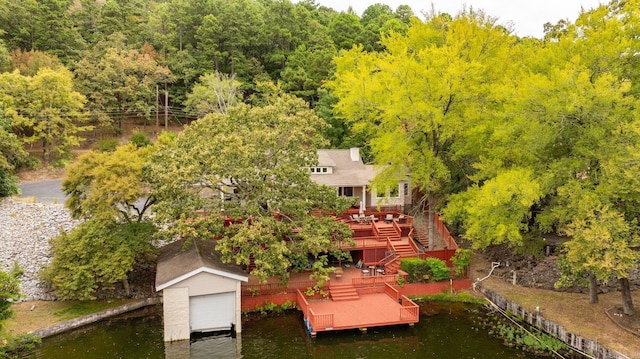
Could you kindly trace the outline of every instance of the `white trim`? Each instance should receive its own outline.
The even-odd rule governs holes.
[[[200,273],[208,273],[228,278],[234,279],[240,281],[248,282],[248,277],[246,277],[226,272],[214,269],[207,267],[201,267],[197,269],[176,278],[156,287],[156,291],[160,291],[164,289],[180,282]]]

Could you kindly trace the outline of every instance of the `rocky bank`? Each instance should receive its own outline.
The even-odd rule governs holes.
[[[68,232],[80,222],[71,218],[70,212],[61,204],[23,203],[9,198],[0,201],[0,270],[10,272],[16,262],[21,269],[25,272],[20,279],[22,292],[25,300],[50,300],[55,299],[48,288],[39,280],[38,272],[50,262],[50,251],[49,240],[58,235],[63,231]]]

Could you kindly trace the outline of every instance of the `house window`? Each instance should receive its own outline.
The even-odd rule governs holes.
[[[389,197],[394,198],[400,197],[399,196],[399,186],[397,185],[392,187],[391,186],[389,193]]]
[[[338,192],[340,196],[351,197],[353,197],[353,187],[339,187]]]
[[[404,183],[403,186],[403,194],[404,196],[408,196],[409,194],[409,185],[408,183]]]
[[[328,174],[329,172],[329,171],[328,167],[310,167],[310,172],[314,174]]]
[[[380,188],[376,188],[376,197],[379,198],[389,197],[390,198],[395,198],[399,197],[399,186],[397,185],[390,188],[388,187]]]

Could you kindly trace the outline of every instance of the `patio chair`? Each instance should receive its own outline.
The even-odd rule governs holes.
[[[393,215],[391,214],[387,214],[385,218],[385,223],[392,223],[393,219]]]

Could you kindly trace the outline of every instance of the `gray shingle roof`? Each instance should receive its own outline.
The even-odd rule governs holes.
[[[351,153],[349,149],[323,149],[318,151],[319,166],[324,167],[333,167],[333,173],[329,174],[311,174],[311,179],[317,183],[336,187],[339,186],[355,186],[357,187],[367,185],[375,178],[377,172],[373,165],[366,165],[360,160],[354,162],[351,158]]]
[[[220,260],[220,253],[215,250],[215,241],[211,240],[196,240],[190,241],[190,245],[185,246],[185,240],[183,239],[169,244],[161,248],[161,253],[158,259],[156,278],[156,290],[158,290],[175,283],[171,282],[183,280],[191,276],[204,271],[214,272],[220,275],[244,281],[248,281],[248,275],[242,268],[234,264],[224,263]]]

